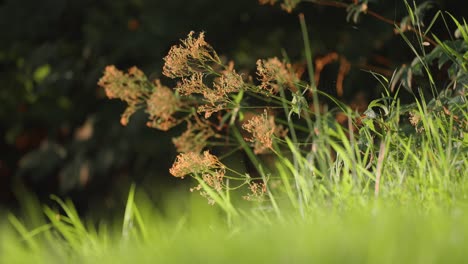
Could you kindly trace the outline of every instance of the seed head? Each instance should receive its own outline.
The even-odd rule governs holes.
[[[216,134],[210,126],[210,125],[203,121],[197,118],[195,124],[189,122],[187,126],[187,130],[180,136],[172,139],[172,141],[176,148],[178,152],[183,153],[193,152],[196,153],[200,153],[205,147],[207,143],[208,139],[216,135]]]
[[[204,71],[206,65],[214,62],[219,63],[220,61],[218,56],[214,50],[204,39],[204,33],[199,33],[198,37],[194,37],[194,33],[192,30],[184,41],[183,39],[180,45],[173,46],[166,57],[164,58],[165,62],[163,69],[163,74],[170,78],[185,77],[197,72]]]
[[[274,121],[274,117],[268,115],[266,109],[263,114],[254,116],[241,126],[244,129],[252,135],[250,138],[246,138],[246,140],[254,143],[254,153],[257,154],[265,153],[272,148],[273,136],[277,128]]]
[[[149,95],[150,91],[150,85],[144,73],[135,67],[129,68],[128,73],[124,73],[111,64],[105,68],[104,76],[99,80],[98,85],[105,89],[105,93],[109,99],[117,98],[127,103],[128,107],[122,115],[121,120],[122,125],[127,125],[131,115],[137,111],[139,107],[146,99]]]
[[[182,153],[178,155],[170,171],[173,176],[182,178],[190,174],[195,175],[203,175],[204,173],[215,172],[217,173],[220,172],[224,175],[225,170],[225,166],[221,163],[217,157],[209,153],[209,150],[202,153],[203,154],[194,152]]]
[[[278,93],[281,85],[285,85],[289,88],[293,90],[298,90],[295,87],[295,83],[299,82],[299,79],[297,75],[290,64],[285,64],[275,57],[267,60],[257,60],[257,75],[261,83],[260,88],[272,94]]]
[[[146,101],[147,105],[146,112],[150,115],[149,118],[150,120],[147,124],[148,126],[165,131],[169,130],[170,128],[179,123],[173,115],[179,108],[182,104],[179,98],[175,95],[173,91],[167,87],[162,85],[158,79],[154,83],[154,88],[152,93],[148,100]]]

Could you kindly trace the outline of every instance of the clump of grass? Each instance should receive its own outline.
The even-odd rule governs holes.
[[[233,218],[230,228],[225,221],[225,217],[195,195],[189,206],[193,211],[180,210],[168,216],[153,210],[142,210],[136,205],[147,206],[143,200],[135,201],[135,188],[131,188],[123,221],[117,226],[87,224],[75,217],[76,212],[70,203],[56,200],[63,213],[46,213],[49,223],[30,231],[10,214],[11,223],[22,233],[19,237],[12,228],[1,227],[0,259],[1,263],[22,262],[48,263],[52,262],[81,263],[125,263],[130,261],[175,263],[186,262],[273,262],[304,262],[315,261],[337,263],[358,263],[393,262],[412,263],[462,262],[466,256],[464,244],[468,233],[468,217],[466,213],[466,202],[449,204],[432,202],[423,207],[414,199],[402,207],[376,201],[360,200],[357,196],[344,208],[334,205],[325,206],[321,201],[313,202],[317,210],[310,211],[304,219],[294,211],[283,210],[284,217],[280,220],[271,213],[257,210],[243,213],[243,217]],[[168,206],[174,209],[185,205],[169,201]]]

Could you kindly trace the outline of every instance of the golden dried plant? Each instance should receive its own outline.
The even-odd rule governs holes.
[[[210,63],[216,63],[221,64],[221,62],[218,56],[212,47],[205,41],[203,32],[198,34],[198,38],[194,36],[195,32],[191,31],[185,40],[182,40],[180,45],[176,45],[171,48],[168,54],[164,59],[165,63],[163,69],[163,74],[170,78],[185,77],[198,72],[206,72]]]
[[[199,119],[195,115],[195,123],[192,123],[189,119],[186,131],[184,132],[178,137],[173,138],[172,141],[175,146],[177,151],[181,153],[187,153],[189,152],[200,153],[206,146],[209,138],[216,136],[216,134],[209,124],[204,120]]]
[[[225,175],[225,171],[217,170],[217,171],[209,173],[206,173],[202,174],[202,178],[205,183],[212,188],[218,192],[222,190],[224,186],[223,180]]]
[[[262,201],[267,191],[267,186],[265,182],[250,182],[249,185],[250,194],[249,192],[247,195],[243,196],[243,199],[250,201]]]
[[[263,114],[254,116],[245,122],[242,126],[242,128],[251,134],[251,138],[246,138],[247,141],[254,143],[254,153],[257,154],[267,153],[273,146],[273,136],[276,135],[285,136],[287,132],[282,126],[277,126],[274,120],[274,116],[268,114],[265,109]]]
[[[182,153],[177,156],[176,160],[170,170],[171,174],[176,177],[183,178],[188,175],[202,175],[208,173],[213,173],[220,174],[224,175],[225,171],[225,166],[221,163],[217,157],[209,153],[209,151],[204,151],[203,153],[199,153],[193,152]]]
[[[150,88],[151,84],[149,83],[147,78],[142,71],[135,67],[130,68],[126,74],[116,68],[113,64],[105,68],[104,75],[99,81],[98,85],[105,89],[105,93],[109,99],[117,98],[126,102],[128,106],[121,117],[121,122],[124,126],[128,124],[130,116],[136,112],[146,100],[150,94]]]
[[[204,151],[203,153],[189,152],[179,154],[170,171],[171,174],[176,177],[183,178],[189,175],[193,177],[197,177],[203,181],[209,187],[219,192],[226,187],[224,184],[224,179],[226,171],[225,165],[221,163],[217,157],[209,153],[209,151]],[[191,192],[198,190],[203,197],[207,198],[209,204],[213,205],[215,202],[207,190],[200,184],[195,187],[190,189]]]
[[[235,71],[233,62],[230,62],[225,70],[221,71],[221,76],[213,83],[214,87],[219,93],[223,93],[225,95],[229,93],[239,92],[244,86],[244,82],[242,76]]]
[[[215,50],[205,41],[203,32],[198,34],[196,38],[193,31],[188,34],[186,39],[182,40],[180,45],[173,46],[165,58],[165,64],[163,70],[165,75],[171,78],[181,78],[176,89],[182,95],[188,96],[193,94],[200,95],[203,104],[199,104],[197,109],[198,113],[205,113],[205,118],[209,118],[214,113],[227,108],[230,101],[229,94],[240,91],[244,86],[243,78],[234,69],[234,65],[231,61],[227,66],[222,63]],[[213,81],[212,85],[207,84]]]
[[[146,102],[147,104],[146,112],[149,114],[149,120],[146,125],[163,131],[166,131],[178,124],[177,119],[173,116],[176,111],[183,105],[180,99],[174,93],[171,89],[167,87],[162,85],[158,79],[154,83],[154,88],[151,95]]]
[[[207,89],[203,94],[204,100],[206,104],[199,107],[197,111],[200,113],[205,113],[205,118],[209,118],[213,113],[226,109],[231,101],[229,94],[233,93],[238,92],[244,87],[244,82],[241,75],[237,74],[233,67],[233,63],[230,63],[228,68],[221,72],[221,76],[214,81],[212,89]]]
[[[294,70],[291,64],[281,62],[278,58],[274,57],[266,60],[257,60],[257,75],[261,81],[260,88],[272,94],[278,93],[280,86],[285,86],[294,92],[297,90],[296,86],[295,84],[299,82],[298,74]]]

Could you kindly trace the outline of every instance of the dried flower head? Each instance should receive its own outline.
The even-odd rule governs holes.
[[[122,125],[127,125],[129,118],[140,106],[140,104],[144,103],[150,92],[150,85],[145,74],[135,67],[129,68],[128,73],[124,73],[111,64],[105,68],[104,76],[99,80],[98,85],[105,89],[107,97],[111,99],[116,98],[126,102],[128,106],[122,116],[121,121]]]
[[[205,41],[203,32],[199,34],[196,38],[193,31],[191,31],[185,40],[181,40],[182,44],[171,47],[168,55],[164,58],[165,62],[163,69],[163,74],[171,78],[191,76],[192,73],[203,71],[206,65],[214,62],[216,63],[220,63],[220,59],[212,47]]]
[[[206,119],[210,118],[213,113],[216,113],[223,110],[227,108],[227,103],[223,102],[219,102],[221,103],[213,104],[207,104],[201,105],[197,108],[197,112],[200,113],[204,113],[204,118]]]
[[[250,193],[249,193],[245,196],[243,196],[244,199],[250,201],[263,201],[265,195],[267,191],[267,188],[265,183],[263,182],[258,182],[260,183],[254,182],[250,182],[249,185]]]
[[[294,91],[297,90],[295,83],[299,82],[298,74],[295,73],[291,64],[285,64],[281,62],[278,58],[274,57],[267,60],[257,60],[257,74],[261,83],[260,88],[270,93],[277,93],[279,90],[281,85],[286,85],[290,89]]]
[[[202,73],[195,73],[191,75],[189,76],[191,77],[185,77],[181,79],[181,82],[179,82],[176,88],[179,93],[183,95],[199,94],[203,94],[205,91],[209,89],[204,83],[204,74]]]
[[[220,77],[216,79],[213,85],[213,89],[205,89],[203,94],[204,100],[206,103],[205,105],[201,105],[198,109],[198,113],[205,113],[205,118],[209,118],[213,113],[218,112],[226,108],[230,101],[229,94],[240,91],[244,85],[244,82],[241,76],[235,72],[233,68],[233,64],[230,64],[230,67],[226,70],[222,72]]]
[[[202,174],[202,178],[205,183],[212,188],[218,192],[222,190],[224,186],[223,181],[225,172],[224,170],[222,171],[218,170],[218,171],[207,173]]]
[[[127,126],[130,118],[138,109],[136,106],[137,105],[129,105],[125,110],[123,114],[121,116],[120,122],[123,126]]]
[[[269,116],[266,109],[263,114],[254,116],[241,126],[244,129],[252,135],[250,138],[246,138],[246,140],[254,143],[254,154],[260,154],[265,153],[272,148],[273,139],[273,135],[278,134],[284,135],[288,132],[280,126],[276,126],[274,120],[274,116]]]
[[[242,76],[237,73],[236,72],[234,68],[234,63],[230,62],[227,69],[223,71],[222,71],[221,75],[214,83],[214,88],[219,92],[217,93],[222,93],[225,95],[229,93],[238,92],[241,90],[244,85],[244,80],[243,82]]]
[[[173,115],[179,108],[182,104],[180,100],[174,93],[171,89],[167,87],[162,85],[158,79],[154,83],[154,87],[153,91],[151,95],[146,102],[147,106],[146,112],[150,115],[149,119],[151,120],[147,122],[147,126],[166,131],[168,130],[178,123],[176,119]]]
[[[211,88],[205,84],[205,73],[197,72],[187,77],[183,77],[178,84],[177,89],[180,94],[185,95],[199,94],[203,97],[201,98],[205,104],[199,106],[198,111],[200,113],[205,113],[205,118],[209,118],[214,113],[226,108],[227,105],[230,101],[229,94],[240,91],[244,87],[244,82],[241,75],[237,74],[234,69],[232,63],[230,63],[228,68],[220,73],[220,77],[216,78]]]
[[[193,152],[196,153],[200,153],[205,147],[207,143],[208,139],[216,135],[216,134],[209,124],[206,123],[206,121],[201,120],[198,118],[196,118],[196,123],[189,122],[187,126],[187,130],[178,137],[171,139],[176,148],[178,152],[183,153]]]
[[[221,163],[217,157],[209,153],[209,151],[204,151],[202,154],[194,152],[182,153],[178,155],[170,171],[173,176],[182,178],[186,176],[191,174],[196,175],[201,175],[212,172],[224,174],[225,170],[225,166]]]
[[[224,94],[205,85],[203,79],[205,75],[202,73],[195,73],[189,77],[182,78],[182,82],[178,83],[177,89],[180,94],[185,95],[198,94],[202,95],[202,100],[207,103],[198,107],[198,113],[205,112],[205,118],[209,118],[213,112],[217,112],[221,110],[226,107],[225,96]]]

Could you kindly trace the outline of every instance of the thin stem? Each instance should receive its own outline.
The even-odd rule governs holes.
[[[345,8],[345,9],[354,4],[348,4],[346,3],[327,0],[303,0],[303,2],[308,2],[323,6],[328,6],[340,8]],[[393,20],[387,18],[371,10],[367,9],[365,13],[385,23],[399,27],[400,27],[400,23]],[[420,32],[416,29],[410,26],[408,29],[409,30],[424,38],[424,40],[430,43],[435,47],[438,46],[437,42],[436,42],[422,33]]]
[[[318,90],[314,79],[314,75],[313,58],[309,38],[307,27],[304,16],[302,13],[299,16],[299,17],[304,43],[304,48],[308,67],[308,71],[310,82],[310,88],[312,91],[314,111],[316,118],[316,127],[320,132],[321,128],[321,117],[320,110],[319,101],[317,93]],[[309,129],[311,124],[308,123]]]
[[[260,161],[245,141],[241,134],[236,126],[231,126],[232,130],[234,136],[242,147],[250,160],[255,167],[255,168],[261,176],[261,177],[265,184],[267,191],[268,196],[273,207],[278,217],[281,217],[281,213],[278,206],[276,202],[276,200],[267,184],[267,178],[263,169]]]
[[[385,142],[383,139],[380,144],[379,154],[378,159],[376,171],[376,176],[375,187],[374,194],[375,192],[375,197],[378,197],[380,188],[380,182],[382,171],[383,164],[384,160],[385,152]]]

